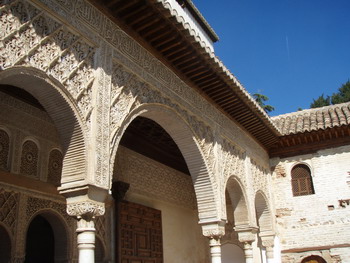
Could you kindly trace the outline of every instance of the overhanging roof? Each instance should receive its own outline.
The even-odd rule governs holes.
[[[268,149],[277,143],[280,133],[268,116],[215,55],[189,26],[182,17],[178,17],[176,12],[167,1],[161,0],[91,0],[91,2],[117,23],[125,31],[166,65],[170,68],[184,81],[207,99],[226,115],[239,124],[246,130],[263,146]]]

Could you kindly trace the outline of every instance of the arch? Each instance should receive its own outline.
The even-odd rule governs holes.
[[[69,240],[69,229],[64,219],[56,211],[45,209],[46,210],[41,210],[34,214],[28,222],[30,222],[27,227],[27,234],[32,223],[36,218],[41,217],[47,221],[51,228],[53,233],[54,241],[54,262],[68,262],[70,253],[69,248],[70,241]]]
[[[244,252],[242,248],[235,244],[230,243],[226,243],[221,245],[221,257],[222,263],[244,263],[246,262]]]
[[[87,168],[86,143],[85,138],[86,128],[81,120],[81,115],[75,105],[73,100],[62,84],[42,71],[31,67],[12,67],[0,72],[0,84],[15,86],[23,89],[35,97],[45,109],[55,124],[60,136],[64,157],[62,172],[62,183],[68,183],[74,181],[84,180],[86,175]]]
[[[309,256],[305,258],[300,262],[302,263],[327,263],[322,257],[314,255],[310,255],[312,256]]]
[[[230,176],[226,182],[226,186],[225,188],[228,195],[230,199],[232,205],[233,211],[234,216],[235,226],[244,225],[250,225],[250,219],[251,217],[249,212],[247,200],[245,192],[239,179],[235,176]]]
[[[260,230],[260,235],[261,235],[267,232],[271,232],[273,229],[273,223],[272,214],[270,208],[268,204],[267,199],[264,193],[260,191],[259,190],[256,194],[255,199],[255,206],[257,222],[258,225]]]
[[[10,262],[12,250],[12,245],[11,238],[9,232],[5,227],[0,224],[0,258],[2,262]]]
[[[132,111],[124,121],[119,132],[113,136],[113,142],[111,160],[111,167],[114,167],[115,158],[119,143],[126,129],[135,118],[140,116],[151,119],[157,123],[170,135],[177,145],[183,156],[189,169],[194,187],[198,208],[199,217],[200,221],[210,222],[211,221],[218,221],[219,210],[217,206],[217,196],[215,193],[213,185],[215,183],[211,177],[208,167],[198,144],[194,133],[185,121],[172,109],[166,106],[157,104],[145,104]]]
[[[303,163],[299,163],[295,165],[294,165],[291,170],[291,181],[293,196],[297,196],[310,195],[315,193],[314,190],[311,173],[311,169],[310,168],[307,164]]]

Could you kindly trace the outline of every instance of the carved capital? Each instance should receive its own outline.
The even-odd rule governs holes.
[[[238,240],[242,243],[246,244],[250,244],[255,241],[257,232],[258,232],[258,228],[257,227],[247,226],[237,226],[233,229],[238,233]]]
[[[271,234],[273,235],[266,235],[260,234],[260,237],[262,242],[262,246],[264,246],[266,248],[273,248],[274,246],[274,241],[275,235]]]
[[[206,224],[202,224],[202,231],[203,235],[211,239],[215,239],[217,240],[221,238],[221,237],[225,235],[225,222],[221,221],[218,221],[218,222]]]
[[[102,203],[90,200],[84,200],[86,201],[68,203],[67,206],[67,211],[68,215],[81,219],[81,218],[87,221],[89,221],[93,218],[97,216],[102,216],[105,212],[105,208],[104,203]]]

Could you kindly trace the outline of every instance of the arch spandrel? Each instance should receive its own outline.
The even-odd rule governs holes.
[[[200,221],[217,221],[219,216],[217,193],[215,187],[216,183],[215,180],[211,174],[204,156],[197,140],[197,137],[188,124],[175,110],[165,105],[155,104],[143,104],[128,114],[119,130],[114,135],[111,158],[111,167],[113,167],[119,143],[126,129],[133,119],[139,116],[146,117],[158,123],[172,138],[178,146],[185,160],[190,172],[196,196]]]
[[[15,86],[23,89],[31,94],[41,103],[52,119],[59,133],[64,155],[61,184],[65,184],[75,182],[81,182],[85,180],[87,172],[87,166],[86,139],[87,127],[81,119],[79,111],[73,101],[66,95],[65,88],[56,80],[50,77],[45,73],[40,70],[34,68],[20,67],[13,67],[0,72],[0,84]]]

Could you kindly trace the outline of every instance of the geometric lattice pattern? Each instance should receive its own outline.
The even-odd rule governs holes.
[[[17,213],[18,195],[17,193],[9,192],[3,191],[5,190],[0,189],[0,222],[2,222],[9,227],[12,231],[13,233],[15,226]]]
[[[5,131],[1,130],[0,131],[0,170],[3,170],[8,171],[8,163],[9,145],[9,137],[7,133]]]
[[[38,165],[38,149],[37,145],[33,142],[28,140],[23,145],[22,150],[21,161],[20,172],[22,175],[26,175],[35,178],[37,178],[38,174],[37,175]]]
[[[57,186],[58,185],[60,185],[61,174],[62,172],[63,156],[62,154],[59,150],[55,149],[50,152],[48,168],[48,182],[53,184]]]
[[[292,178],[292,185],[293,195],[296,196],[307,195],[314,194],[314,192],[311,175],[310,169],[305,165],[301,164],[295,166],[292,170],[291,176]]]

